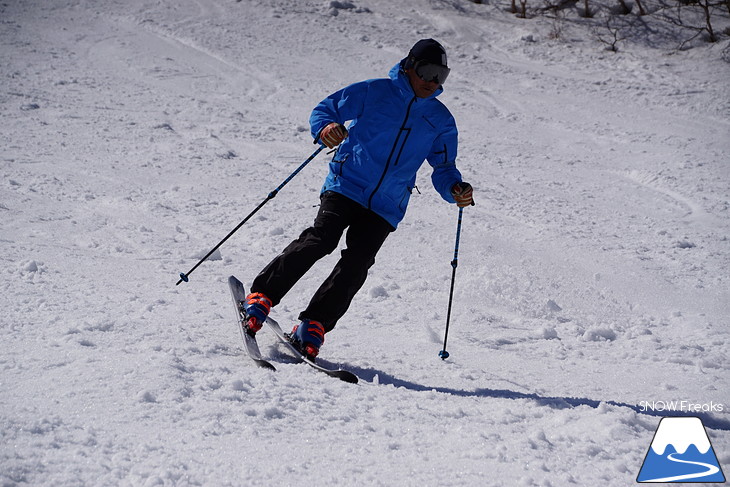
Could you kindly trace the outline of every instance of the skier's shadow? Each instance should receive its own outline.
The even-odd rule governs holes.
[[[478,388],[473,390],[466,390],[447,387],[432,387],[401,379],[379,370],[349,367],[349,370],[356,374],[360,379],[372,382],[377,379],[378,383],[382,385],[391,385],[418,392],[428,392],[433,391],[463,397],[473,397],[522,400],[531,400],[539,405],[555,409],[562,409],[575,408],[579,406],[588,406],[596,409],[602,403],[614,406],[628,408],[640,414],[657,417],[674,416],[699,417],[705,426],[717,430],[730,431],[730,421],[717,418],[705,412],[698,411],[661,411],[642,407],[637,405],[608,400],[602,401],[585,398],[569,397],[558,397],[542,396],[536,393],[528,393],[503,389]]]

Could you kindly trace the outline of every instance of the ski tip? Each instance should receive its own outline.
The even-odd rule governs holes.
[[[258,367],[273,371],[277,371],[274,365],[267,361],[263,359],[258,359],[260,360],[256,360],[256,365],[257,363]]]
[[[343,370],[336,370],[336,374],[332,374],[341,380],[348,383],[357,384],[359,380],[357,376],[350,372]]]
[[[229,286],[234,287],[240,287],[242,292],[245,292],[243,284],[239,279],[232,275],[231,274],[228,278],[228,282]]]

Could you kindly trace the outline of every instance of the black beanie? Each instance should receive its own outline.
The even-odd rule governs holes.
[[[409,57],[416,61],[421,60],[425,61],[429,63],[447,67],[447,61],[446,52],[442,45],[433,39],[421,39],[411,49],[409,53]]]

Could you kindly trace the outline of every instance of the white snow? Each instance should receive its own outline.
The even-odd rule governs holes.
[[[388,1],[262,0],[10,0],[0,4],[0,246],[3,264],[0,268],[0,485],[66,486],[93,485],[285,485],[624,486],[633,484],[663,412],[641,409],[641,401],[685,401],[724,407],[700,412],[721,465],[730,466],[730,329],[730,64],[722,57],[729,40],[676,51],[672,27],[646,17],[649,30],[621,43],[619,53],[607,52],[584,19],[564,23],[560,39],[554,39],[555,22],[547,18],[519,19],[505,11],[506,2],[479,5],[463,0]],[[476,206],[465,209],[447,360],[441,359],[457,213],[434,192],[425,167],[405,220],[386,243],[361,293],[322,349],[322,362],[349,368],[361,378],[359,386],[341,383],[294,362],[268,332],[260,335],[261,350],[279,366],[275,373],[254,367],[242,350],[225,279],[233,273],[246,283],[313,219],[328,158],[321,154],[181,286],[174,283],[315,150],[307,129],[310,109],[327,94],[351,82],[385,75],[418,38],[435,37],[446,45],[452,71],[442,96],[460,127],[459,167],[475,188]],[[335,254],[318,263],[273,313],[288,328],[337,259]]]

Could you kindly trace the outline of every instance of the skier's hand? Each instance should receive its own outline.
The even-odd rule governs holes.
[[[464,182],[459,182],[454,185],[451,189],[451,193],[457,203],[458,207],[462,208],[467,206],[471,206],[475,204],[473,198],[473,190],[472,186],[468,183]]]
[[[337,147],[348,135],[347,129],[341,124],[334,122],[332,122],[322,129],[319,135],[319,140],[330,149]]]

